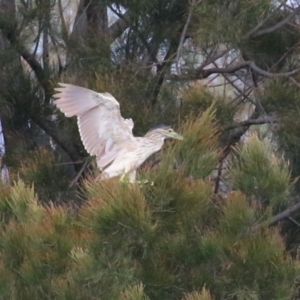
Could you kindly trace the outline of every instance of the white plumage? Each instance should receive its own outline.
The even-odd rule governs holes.
[[[134,124],[131,119],[124,119],[121,115],[118,101],[109,93],[98,93],[88,89],[69,84],[59,83],[60,87],[55,89],[58,93],[54,95],[56,106],[68,117],[77,116],[79,132],[81,139],[86,150],[90,155],[95,155],[97,160],[97,164],[100,169],[105,168],[100,177],[100,180],[127,174],[131,182],[135,180],[136,169],[152,154],[161,149],[165,138],[169,137],[172,138],[182,139],[182,137],[175,132],[170,127],[165,126],[152,130],[144,137],[134,137],[132,131]]]

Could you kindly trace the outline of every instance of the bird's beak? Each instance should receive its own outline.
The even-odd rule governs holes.
[[[175,139],[182,140],[185,138],[183,136],[175,132],[173,132],[172,137]]]

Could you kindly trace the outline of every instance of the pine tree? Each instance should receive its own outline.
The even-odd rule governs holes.
[[[130,1],[79,1],[78,8],[73,1],[21,1],[3,0],[0,4],[0,59],[2,68],[0,72],[0,117],[5,144],[5,154],[1,155],[0,168],[6,170],[10,178],[3,177],[0,182],[0,299],[185,299],[299,299],[299,237],[299,168],[298,155],[300,144],[298,137],[299,78],[299,1],[275,3],[269,0],[209,1]],[[59,82],[66,82],[113,94],[120,103],[123,117],[132,117],[135,123],[134,133],[141,136],[156,123],[169,123],[186,137],[179,143],[167,142],[162,151],[149,159],[141,168],[138,177],[155,184],[125,184],[115,179],[97,183],[94,178],[98,170],[83,148],[79,136],[75,119],[66,119],[52,104],[53,89]],[[68,19],[70,8],[74,11],[73,19]]]

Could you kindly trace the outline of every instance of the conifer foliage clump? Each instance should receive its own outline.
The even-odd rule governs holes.
[[[87,199],[82,206],[75,209],[65,205],[46,205],[40,202],[33,187],[19,180],[10,185],[2,183],[0,197],[0,299],[122,299],[126,300],[167,299],[201,300],[222,299],[296,299],[299,263],[288,254],[280,227],[267,227],[266,223],[275,213],[277,208],[287,206],[285,200],[294,187],[290,182],[288,166],[282,159],[272,157],[270,148],[265,146],[254,134],[245,144],[240,146],[231,164],[230,178],[234,189],[222,197],[214,196],[214,182],[211,178],[211,173],[218,161],[220,151],[218,143],[218,128],[214,120],[214,109],[208,109],[199,119],[188,118],[181,127],[185,138],[184,142],[167,145],[160,157],[161,163],[153,168],[146,167],[140,174],[140,179],[146,178],[155,184],[128,184],[115,180],[95,182],[92,177],[85,180],[82,187],[81,196]],[[261,170],[253,163],[260,160]]]
[[[178,300],[300,300],[299,268],[300,188],[300,121],[300,42],[299,25],[300,1],[233,0],[122,0],[0,0],[0,299],[25,299]],[[133,136],[144,136],[149,129],[158,124],[169,125],[184,136],[184,141],[166,141],[162,150],[150,157],[138,171],[139,183],[131,184],[114,179],[101,182],[94,181],[99,172],[93,159],[85,150],[79,134],[75,116],[69,119],[56,108],[53,95],[59,82],[81,86],[101,93],[110,92],[120,104],[121,115],[134,121]]]

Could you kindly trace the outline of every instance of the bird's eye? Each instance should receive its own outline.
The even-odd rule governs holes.
[[[171,133],[174,131],[171,129],[169,129],[168,132]]]

